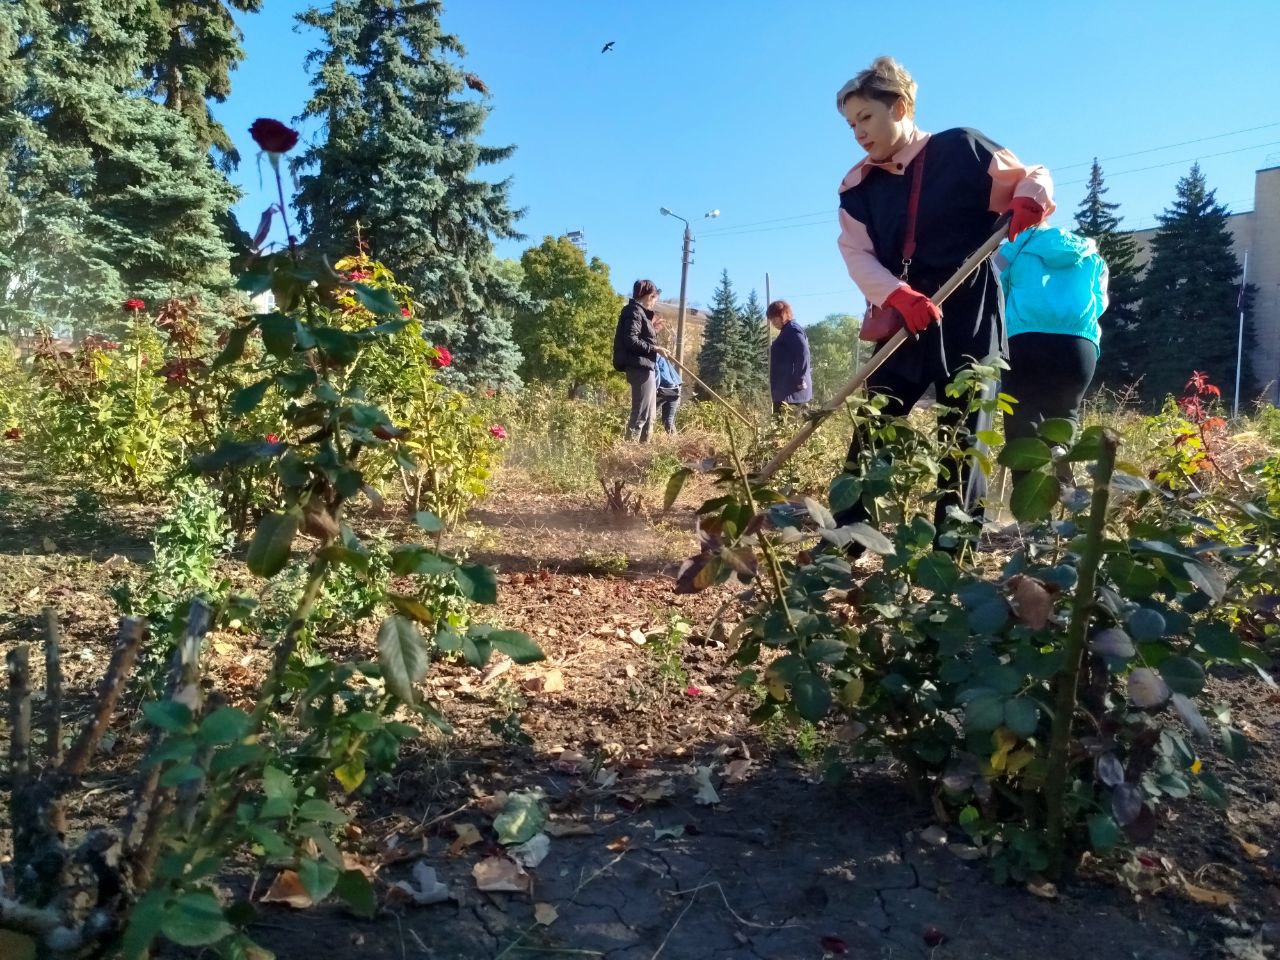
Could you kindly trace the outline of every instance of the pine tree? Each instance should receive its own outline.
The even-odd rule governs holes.
[[[1238,283],[1241,271],[1226,224],[1228,212],[1208,187],[1197,163],[1177,185],[1175,202],[1158,217],[1159,228],[1152,241],[1150,264],[1140,282],[1141,303],[1137,333],[1139,344],[1135,361],[1136,371],[1144,375],[1141,392],[1146,399],[1158,402],[1167,394],[1179,394],[1193,369],[1203,371],[1219,386],[1234,382],[1236,364]],[[1242,394],[1250,392],[1252,382],[1247,370],[1242,378]],[[1245,344],[1252,343],[1252,331],[1245,329]]]
[[[741,309],[726,268],[713,295],[712,304],[703,334],[703,344],[699,357],[699,377],[715,391],[725,393],[737,393],[744,379]]]
[[[16,217],[10,217],[0,244],[10,255],[8,270],[0,263],[0,307],[6,327],[28,329],[39,325],[83,329],[119,317],[119,305],[125,297],[140,296],[149,300],[193,294],[221,295],[230,289],[229,252],[219,225],[234,197],[224,177],[215,170],[184,118],[143,95],[140,67],[153,22],[147,3],[107,3],[102,0],[73,0],[55,5],[25,0],[11,9],[22,75],[10,83],[12,95],[0,104],[0,139],[9,144],[3,175]]]
[[[1107,385],[1115,390],[1137,381],[1142,375],[1137,334],[1138,272],[1134,262],[1137,246],[1131,235],[1120,230],[1119,204],[1106,201],[1102,170],[1096,158],[1092,164],[1087,192],[1076,211],[1076,229],[1080,235],[1094,239],[1109,271],[1109,307],[1099,320],[1102,330],[1101,354],[1094,380],[1094,386]]]
[[[227,131],[212,115],[211,104],[224,102],[231,90],[230,74],[243,59],[242,34],[233,17],[232,10],[243,13],[259,12],[262,0],[157,0],[152,8],[154,21],[147,59],[142,68],[148,94],[187,119],[201,149],[214,150],[223,171],[231,169],[239,162],[239,156]]]
[[[741,326],[738,338],[742,352],[738,364],[742,372],[742,382],[738,390],[741,394],[767,392],[769,380],[770,327],[755,289],[749,293],[740,315]]]
[[[301,174],[296,202],[307,243],[332,255],[352,247],[358,223],[373,255],[393,269],[423,307],[425,335],[453,349],[457,373],[473,383],[518,385],[519,353],[511,336],[510,315],[519,303],[519,290],[494,268],[493,240],[520,237],[513,226],[519,214],[508,203],[509,181],[489,182],[475,177],[476,169],[508,158],[514,147],[486,147],[477,142],[490,107],[464,92],[484,85],[456,65],[464,51],[457,38],[441,30],[441,0],[336,0],[330,7],[309,9],[299,20],[323,32],[323,44],[308,56],[315,88],[302,116],[323,123],[321,139],[297,159],[294,170]]]
[[[524,356],[523,374],[529,379],[567,383],[571,397],[588,384],[603,382],[612,371],[612,339],[623,300],[613,291],[608,266],[595,256],[588,263],[583,252],[566,237],[547,237],[541,245],[526,250],[520,261],[523,272],[522,289],[529,299],[528,306],[516,311],[513,327],[516,342]]]

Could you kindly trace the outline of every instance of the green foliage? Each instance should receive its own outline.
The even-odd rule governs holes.
[[[1088,189],[1076,212],[1076,233],[1095,240],[1109,271],[1109,306],[1100,319],[1103,346],[1093,384],[1120,388],[1135,382],[1145,373],[1144,365],[1137,360],[1146,353],[1136,332],[1139,293],[1137,289],[1138,279],[1135,261],[1137,246],[1132,236],[1120,229],[1119,204],[1104,200],[1107,189],[1104,185],[1102,170],[1095,157],[1091,167]]]
[[[521,257],[522,289],[529,302],[517,310],[513,323],[514,339],[525,357],[522,372],[526,380],[565,382],[574,395],[583,385],[603,383],[612,372],[611,357],[612,335],[624,300],[614,292],[607,265],[594,256],[588,264],[583,252],[565,237],[554,238],[547,236],[541,245],[527,249]]]
[[[830,314],[821,321],[804,328],[809,341],[815,402],[824,403],[844,385],[854,373],[860,344],[858,337],[861,319],[851,314]],[[870,350],[863,350],[863,360],[870,356]]]
[[[845,756],[891,754],[947,809],[989,857],[998,876],[1024,879],[1051,867],[1055,837],[1046,831],[1046,812],[1065,811],[1069,849],[1147,842],[1160,804],[1195,793],[1215,804],[1223,800],[1222,787],[1201,759],[1209,729],[1198,708],[1207,667],[1220,663],[1250,666],[1260,655],[1235,633],[1235,582],[1273,575],[1278,518],[1261,507],[1225,497],[1159,495],[1145,479],[1119,469],[1109,485],[1113,509],[1094,518],[1092,490],[1058,487],[1058,459],[1043,439],[1006,447],[1000,461],[1027,470],[1013,496],[1026,525],[1023,545],[997,573],[969,550],[979,526],[957,510],[939,532],[911,489],[933,486],[962,436],[957,432],[939,441],[907,420],[883,420],[874,401],[851,402],[851,416],[867,441],[856,470],[832,483],[829,508],[811,499],[800,512],[773,490],[747,483],[735,466],[716,470],[724,494],[702,505],[699,526],[704,550],[681,568],[676,589],[693,592],[734,576],[750,589],[744,617],[736,632],[742,686],[762,685],[765,698],[752,716],[757,722],[828,725]],[[1061,458],[1092,464],[1109,441],[1100,427],[1090,427]],[[853,541],[880,555],[880,568],[860,582],[842,551]],[[861,497],[876,523],[837,528],[830,513]],[[980,407],[982,381],[996,372],[981,366],[953,391]],[[1066,780],[1055,789],[1051,743],[1063,734]],[[1068,664],[1071,630],[1088,647],[1079,676]],[[1078,682],[1079,709],[1061,713],[1059,697]],[[1090,594],[1077,596],[1087,566],[1101,559]],[[1215,535],[1227,517],[1236,518],[1230,547]]]
[[[548,384],[531,384],[518,395],[503,395],[494,400],[495,417],[504,421],[511,435],[505,461],[509,465],[526,471],[537,482],[558,491],[573,492],[598,489],[597,463],[602,453],[610,448],[623,433],[628,407],[621,388],[611,384],[611,392],[602,397],[565,399],[563,390]]]
[[[738,338],[742,346],[741,367],[741,382],[736,392],[745,395],[768,395],[769,379],[770,325],[754,289],[749,294],[739,315],[740,328]]]
[[[703,336],[703,344],[698,358],[699,376],[709,387],[722,394],[735,394],[747,386],[749,379],[747,356],[749,346],[744,340],[745,325],[742,316],[742,308],[738,301],[727,271],[724,270],[714,294]]]
[[[1178,183],[1175,200],[1158,219],[1160,226],[1151,244],[1151,259],[1140,285],[1141,307],[1137,336],[1142,349],[1142,394],[1147,400],[1157,402],[1180,391],[1189,361],[1219,382],[1233,382],[1235,369],[1238,316],[1236,308],[1240,265],[1233,252],[1227,209],[1219,203],[1196,163]],[[1246,369],[1242,383],[1243,393],[1250,395],[1252,381]],[[1252,343],[1251,325],[1246,321],[1245,343]]]
[[[519,292],[491,254],[494,239],[518,238],[508,197],[509,181],[489,182],[475,178],[477,168],[505,160],[515,148],[482,146],[477,140],[490,107],[467,93],[460,41],[441,29],[441,0],[410,3],[403,0],[340,0],[328,7],[313,7],[299,16],[301,23],[322,32],[320,44],[307,58],[313,72],[313,91],[302,116],[323,121],[321,137],[293,163],[300,187],[295,202],[308,245],[335,258],[360,230],[372,255],[389,266],[414,291],[428,340],[450,347],[459,360],[451,375],[476,386],[518,386],[519,353],[511,339],[510,315],[520,302]]]

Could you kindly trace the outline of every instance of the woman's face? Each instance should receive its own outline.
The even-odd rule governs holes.
[[[652,310],[657,302],[658,300],[658,295],[656,292],[645,296],[641,300],[641,305],[647,309]]]
[[[883,162],[889,159],[906,143],[910,128],[910,121],[906,113],[905,102],[899,99],[892,105],[887,105],[877,100],[852,95],[844,103],[843,112],[858,143],[875,162]]]

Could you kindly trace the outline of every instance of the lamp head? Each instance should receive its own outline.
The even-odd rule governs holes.
[[[660,207],[660,214],[666,216],[671,215],[671,211],[665,207]]]

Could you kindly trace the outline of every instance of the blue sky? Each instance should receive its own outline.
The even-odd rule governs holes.
[[[498,254],[513,257],[546,235],[584,229],[590,253],[607,261],[619,291],[641,276],[652,277],[672,300],[679,288],[681,223],[657,212],[664,205],[696,223],[689,300],[706,303],[724,267],[743,295],[770,274],[773,296],[791,300],[802,323],[863,306],[835,247],[836,186],[860,154],[834,104],[834,91],[878,54],[893,54],[919,82],[917,121],[927,130],[975,126],[1028,161],[1047,164],[1059,185],[1057,222],[1070,226],[1092,155],[1102,158],[1110,193],[1130,227],[1150,226],[1196,158],[1219,198],[1234,211],[1251,209],[1254,169],[1280,164],[1280,3],[1264,0],[1032,4],[930,2],[657,0],[646,3],[592,0],[446,0],[445,24],[467,47],[466,64],[492,91],[485,142],[518,145],[513,158],[484,172],[489,178],[512,177],[512,202],[527,211],[519,226],[528,241],[501,243]],[[263,13],[242,18],[248,60],[235,72],[233,96],[216,110],[246,158],[233,178],[248,194],[236,211],[250,231],[267,202],[247,127],[258,115],[290,120],[300,112],[310,89],[302,61],[318,35],[295,30],[293,18],[305,2],[267,0]],[[718,220],[697,222],[713,207],[722,211]]]

